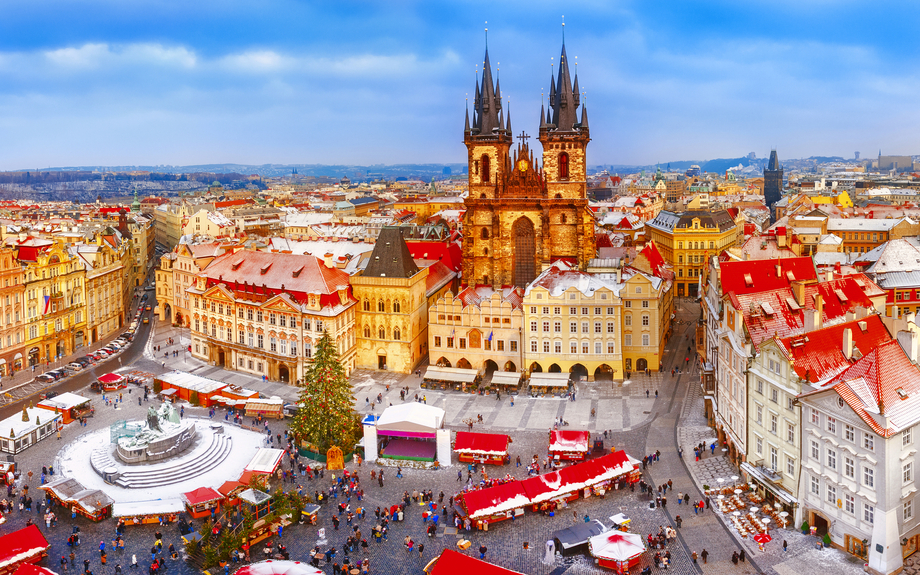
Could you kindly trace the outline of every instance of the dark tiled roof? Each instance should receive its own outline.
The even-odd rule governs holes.
[[[387,277],[406,278],[414,276],[419,270],[398,227],[388,226],[381,229],[369,262],[363,274],[366,277]]]

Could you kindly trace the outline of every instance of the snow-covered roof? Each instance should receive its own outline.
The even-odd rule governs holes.
[[[44,400],[38,403],[38,406],[44,406],[51,409],[68,410],[88,402],[90,401],[90,399],[74,393],[67,392],[57,395],[52,398]]]
[[[23,421],[22,412],[19,412],[1,421],[0,422],[0,438],[11,440],[22,437],[43,426],[55,420],[60,420],[62,415],[46,409],[34,408],[26,408],[27,416],[27,421]]]
[[[377,430],[432,433],[441,428],[445,414],[445,410],[430,405],[414,402],[391,406],[386,409],[377,421]]]

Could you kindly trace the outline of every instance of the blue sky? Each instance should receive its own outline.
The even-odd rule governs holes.
[[[240,163],[433,163],[466,161],[462,138],[464,98],[473,91],[476,66],[483,61],[483,29],[488,25],[491,62],[496,63],[515,132],[536,133],[541,94],[549,85],[551,57],[558,64],[563,14],[569,58],[577,56],[580,85],[586,94],[593,141],[589,148],[589,164],[636,163],[740,156],[752,151],[763,157],[775,146],[781,158],[829,155],[920,154],[920,45],[915,39],[920,3],[875,3],[839,1],[703,2],[580,2],[562,9],[558,2],[384,2],[265,0],[4,0],[0,5],[0,170],[77,165]]]

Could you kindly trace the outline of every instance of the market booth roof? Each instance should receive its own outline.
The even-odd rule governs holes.
[[[259,448],[251,460],[243,470],[266,475],[272,474],[277,469],[281,462],[284,454],[284,450],[271,448]]]
[[[432,438],[436,436],[437,430],[441,428],[445,413],[443,409],[417,402],[411,402],[389,407],[385,410],[378,420],[376,425],[378,434],[383,435],[406,437],[419,437]]]
[[[112,514],[114,518],[139,516],[146,515],[165,515],[182,513],[184,509],[183,501],[176,499],[159,499],[146,501],[114,503]]]
[[[22,564],[14,573],[14,575],[57,575],[59,574],[47,568],[31,564]]]
[[[497,371],[492,374],[491,385],[511,385],[516,386],[520,384],[521,374],[514,372],[503,372]]]
[[[472,573],[479,575],[524,575],[520,572],[509,570],[450,549],[444,549],[430,570],[426,567],[428,575],[468,575]]]
[[[167,383],[175,387],[197,392],[200,394],[209,394],[225,388],[227,384],[219,381],[184,372],[175,371],[157,376],[160,381]]]
[[[63,411],[71,409],[90,402],[90,399],[70,392],[65,392],[48,399],[43,400],[37,404],[37,407],[53,410],[56,409]]]
[[[509,436],[504,434],[494,434],[465,432],[461,431],[456,434],[454,451],[460,453],[484,453],[494,455],[506,455],[508,450],[507,446],[510,440]]]
[[[530,382],[530,386],[545,387],[567,387],[568,385],[570,374],[565,373],[541,372],[531,373]]]
[[[0,568],[17,564],[38,561],[50,549],[50,545],[36,525],[31,525],[0,537]]]
[[[643,539],[640,534],[617,531],[612,531],[589,538],[589,548],[592,556],[599,559],[624,562],[641,555],[645,550]]]
[[[225,497],[217,491],[209,487],[202,487],[192,491],[182,494],[187,503],[192,506],[199,505],[213,501],[221,500]]]
[[[244,566],[235,572],[236,575],[324,575],[322,571],[316,569],[306,563],[295,561],[283,561],[268,560]]]
[[[471,519],[477,519],[519,508],[531,503],[519,481],[512,481],[488,488],[468,492],[463,495],[464,505]]]
[[[479,372],[474,369],[454,368],[431,366],[427,368],[424,379],[428,379],[454,382],[459,383],[473,383]]]
[[[110,373],[99,377],[98,381],[104,384],[112,384],[119,383],[125,380],[124,376],[114,373]]]
[[[549,451],[576,452],[586,452],[589,450],[590,438],[590,431],[566,430],[553,430],[550,432]]]

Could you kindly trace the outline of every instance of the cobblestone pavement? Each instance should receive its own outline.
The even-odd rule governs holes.
[[[697,375],[691,370],[672,378],[670,372],[691,340],[698,308],[684,304],[677,314],[681,321],[666,356],[664,373],[637,377],[625,383],[579,383],[576,402],[554,399],[516,398],[513,407],[509,399],[419,390],[419,377],[382,372],[358,371],[352,377],[358,411],[367,411],[364,399],[383,393],[385,405],[399,402],[398,386],[410,386],[410,402],[416,393],[447,410],[447,426],[455,430],[466,429],[462,419],[481,414],[486,422],[476,429],[505,431],[513,437],[512,455],[545,454],[548,430],[556,417],[564,417],[573,429],[610,430],[608,444],[640,458],[659,449],[662,460],[645,470],[645,479],[656,485],[672,480],[674,492],[689,493],[699,500],[701,479],[728,472],[720,456],[704,458],[700,466],[677,457],[677,445],[692,445],[711,430],[705,425]],[[710,510],[699,516],[677,507],[675,495],[667,508],[655,509],[635,491],[610,492],[605,498],[580,499],[552,518],[529,514],[490,526],[489,532],[456,533],[442,524],[434,538],[426,538],[420,509],[413,508],[402,523],[392,523],[388,541],[378,544],[371,541],[368,553],[372,573],[420,573],[422,567],[445,547],[455,548],[460,537],[472,540],[471,552],[485,543],[488,561],[529,574],[606,574],[586,556],[559,558],[551,565],[542,564],[543,544],[553,532],[587,516],[609,523],[608,517],[621,512],[632,518],[632,531],[647,535],[681,515],[683,522],[677,542],[672,544],[673,573],[755,573],[759,567],[776,574],[813,573],[815,565],[824,565],[833,573],[850,573],[840,551],[814,551],[811,539],[789,532],[789,557],[783,556],[779,542],[768,545],[765,555],[746,548],[756,564],[732,565],[728,558],[742,543]],[[60,572],[59,559],[70,552],[65,542],[73,524],[80,526],[84,543],[75,550],[76,570],[87,558],[94,573],[114,573],[116,563],[127,572],[133,554],[143,570],[150,564],[155,526],[126,528],[127,551],[111,551],[114,524],[110,521],[95,524],[81,518],[72,521],[67,510],[55,510],[61,518],[58,526],[45,531],[53,547],[47,565]],[[297,398],[297,388],[206,365],[182,354],[175,358],[157,355],[188,346],[188,332],[158,325],[143,354],[130,368],[159,373],[167,369],[183,369],[291,400]],[[392,469],[387,469],[385,487],[365,481],[366,499],[359,504],[372,509],[397,503],[405,490],[426,489],[449,496],[457,490],[456,466],[437,471],[405,470],[403,479],[396,479]],[[16,457],[21,469],[39,471],[41,466],[51,464],[60,447],[84,431],[105,427],[121,419],[143,418],[148,404],[138,406],[134,389],[117,408],[99,408],[86,429],[67,427],[60,442],[48,438]],[[306,560],[316,540],[316,526],[293,526],[285,530],[284,541],[294,560]],[[320,512],[320,526],[327,529],[328,543],[341,551],[345,537],[344,522],[340,531],[333,531],[329,505]],[[425,544],[424,556],[407,555],[401,543],[406,534]],[[27,513],[12,512],[2,530],[7,531],[24,526]],[[487,469],[492,476],[508,473],[523,479],[523,469],[510,465]],[[689,552],[706,548],[711,555],[708,565],[693,565]],[[167,561],[167,573],[191,573],[196,571],[181,561]],[[176,526],[163,528],[165,543],[181,546]],[[330,480],[300,481],[304,490],[311,493]],[[98,549],[100,540],[108,544],[109,562],[101,566]],[[369,534],[373,512],[359,524],[365,536]],[[282,432],[285,422],[270,422],[274,433]],[[373,467],[366,464],[358,471],[364,479]],[[204,410],[186,407],[189,412],[204,415]],[[33,520],[41,524],[41,513],[34,514]]]

